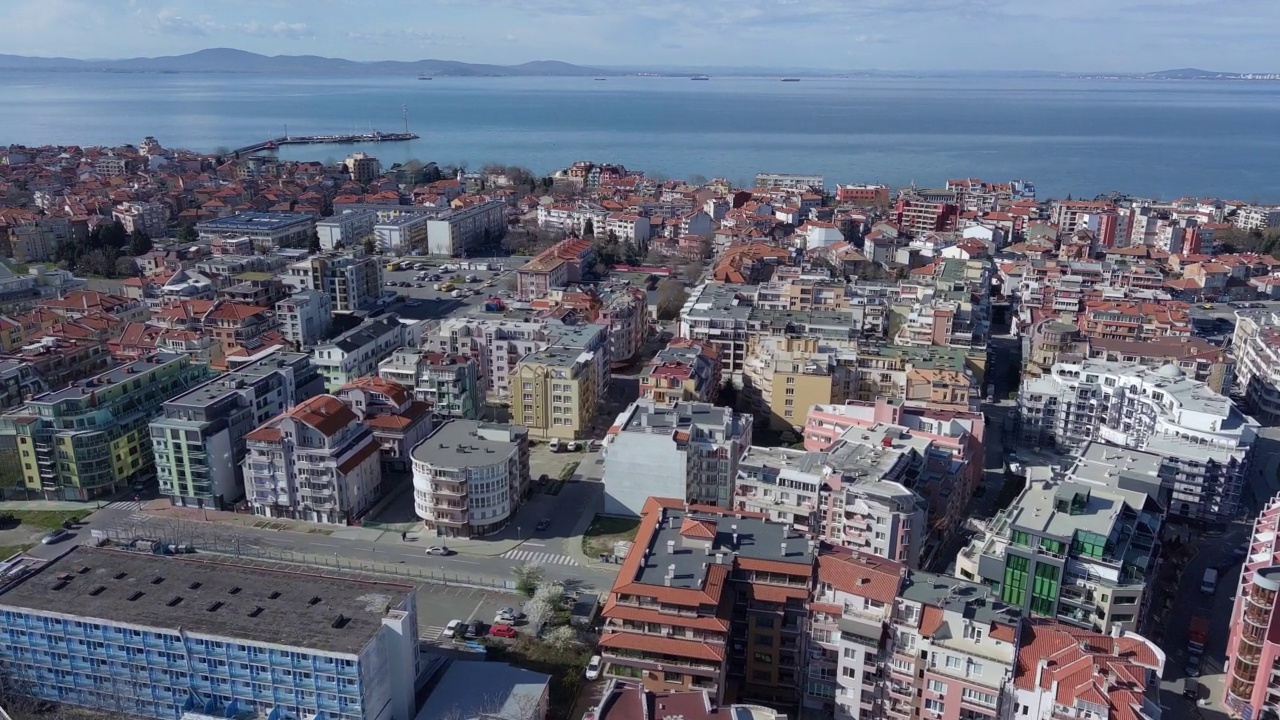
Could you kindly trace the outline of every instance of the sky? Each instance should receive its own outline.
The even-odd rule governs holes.
[[[266,54],[310,54],[361,60],[415,60],[428,58],[504,64],[550,59],[596,66],[672,66],[924,70],[1021,70],[1138,72],[1188,67],[1222,71],[1280,72],[1280,0],[331,0],[0,0],[0,27],[6,28],[1,53],[86,58],[116,58],[180,54],[210,47],[231,47]]]

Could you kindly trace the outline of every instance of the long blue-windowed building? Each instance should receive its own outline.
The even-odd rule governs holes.
[[[410,720],[415,716],[414,686],[418,668],[418,626],[413,586],[269,570],[226,562],[81,546],[25,575],[7,579],[0,589],[0,674],[13,690],[48,700],[130,715],[165,719],[258,718],[269,720]]]

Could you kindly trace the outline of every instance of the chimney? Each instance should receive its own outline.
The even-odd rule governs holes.
[[[676,564],[669,564],[668,567],[667,578],[669,579],[674,578],[675,573],[676,569]]]
[[[1118,623],[1113,623],[1111,630],[1111,636],[1114,638],[1123,638],[1125,634],[1124,628]]]
[[[709,542],[708,544],[704,546],[704,555],[710,555],[711,553],[711,545]]]
[[[1048,659],[1042,657],[1037,661],[1036,678],[1036,688],[1042,687],[1041,681],[1043,673],[1047,670],[1048,664]]]
[[[675,550],[675,544],[674,540],[668,540],[667,543],[667,550],[668,554],[674,554]]]
[[[787,543],[780,543],[780,553],[782,557],[787,557]]]
[[[737,550],[738,547],[738,535],[735,531],[732,535],[732,547]],[[734,526],[734,527],[736,531],[736,526]]]
[[[723,564],[724,554],[722,553],[716,553],[715,557],[716,559],[716,564]]]

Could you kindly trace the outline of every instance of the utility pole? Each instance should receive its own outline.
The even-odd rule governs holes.
[[[404,131],[406,135],[409,134],[409,113],[407,103],[402,105],[402,113],[404,124]]]

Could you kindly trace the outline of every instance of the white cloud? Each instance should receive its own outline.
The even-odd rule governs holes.
[[[210,16],[186,17],[171,8],[164,8],[157,13],[152,27],[158,34],[184,36],[207,36],[217,34],[239,34],[263,38],[269,37],[298,40],[315,36],[306,23],[289,23],[285,22],[265,23],[256,21],[228,24],[222,23]]]
[[[243,33],[257,37],[275,37],[293,39],[300,39],[314,36],[309,27],[306,23],[293,23],[279,22],[268,25],[254,21],[236,27]]]

